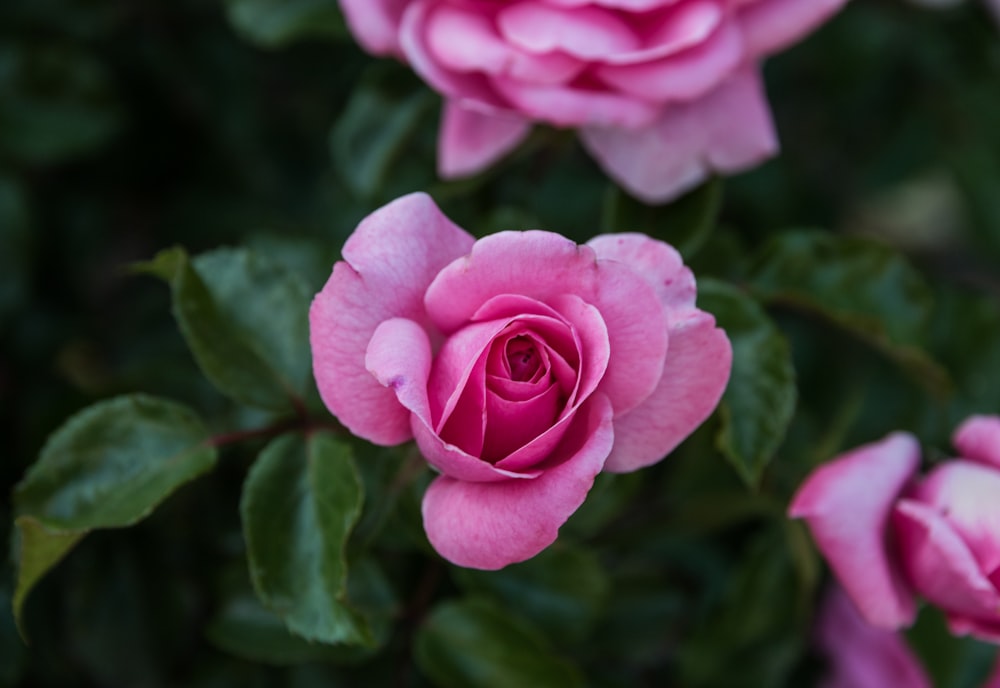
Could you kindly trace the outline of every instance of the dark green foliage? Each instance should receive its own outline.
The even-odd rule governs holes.
[[[969,413],[1000,413],[1000,30],[979,1],[936,12],[899,0],[856,1],[806,41],[767,62],[764,74],[784,152],[752,173],[708,182],[667,206],[647,207],[611,185],[569,132],[539,127],[513,155],[471,179],[444,182],[435,175],[435,146],[441,100],[402,64],[365,55],[350,37],[336,0],[229,0],[203,1],[5,0],[0,3],[0,434],[4,439],[1,508],[11,560],[0,580],[0,685],[43,687],[558,686],[720,688],[805,688],[825,675],[810,630],[828,575],[804,529],[783,514],[804,473],[838,452],[901,428],[917,434],[933,458],[950,454],[949,433]],[[582,242],[600,232],[642,231],[677,246],[699,280],[699,307],[712,312],[734,342],[733,378],[718,411],[665,461],[631,475],[602,475],[555,545],[532,560],[494,572],[457,570],[436,556],[423,535],[419,501],[432,476],[413,445],[383,449],[349,436],[324,408],[312,381],[307,313],[347,235],[368,212],[405,192],[427,190],[454,221],[478,236],[507,229],[546,228]],[[907,637],[940,687],[979,688],[996,650],[948,634],[941,616],[925,609]]]

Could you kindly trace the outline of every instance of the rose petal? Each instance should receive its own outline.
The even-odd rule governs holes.
[[[839,586],[832,585],[822,605],[816,626],[818,643],[829,659],[830,674],[821,685],[825,688],[885,688],[889,686],[899,686],[905,688],[932,688],[931,681],[918,660],[899,633],[876,628],[870,625],[861,617],[851,601]]]
[[[587,245],[594,249],[599,260],[615,260],[621,262],[640,275],[653,286],[665,310],[669,325],[686,318],[694,311],[697,294],[696,283],[691,270],[684,266],[682,256],[672,246],[639,233],[602,234],[588,241]]]
[[[947,624],[952,634],[959,636],[970,635],[986,642],[1000,645],[1000,622],[993,621],[976,618],[965,617],[960,615],[946,614]],[[1000,676],[994,675],[983,688],[1000,688]]]
[[[1000,416],[972,416],[962,423],[953,435],[953,443],[962,457],[995,466],[1000,467]]]
[[[1000,470],[969,461],[955,460],[939,465],[920,483],[910,496],[914,499],[933,507],[952,527],[975,556],[981,571],[990,572],[1000,567]]]
[[[437,91],[470,109],[476,109],[482,112],[495,114],[506,109],[506,104],[497,97],[483,74],[476,72],[456,72],[441,65],[428,43],[427,32],[433,13],[441,9],[442,5],[434,0],[412,0],[403,13],[399,35],[399,45],[413,70]]]
[[[660,109],[658,105],[629,95],[568,85],[549,85],[535,84],[504,77],[495,77],[490,80],[494,91],[500,94],[520,112],[530,117],[561,127],[596,126],[635,128],[646,126],[654,121]]]
[[[514,116],[499,116],[476,112],[450,100],[445,102],[442,113],[442,120],[438,141],[438,173],[442,178],[449,179],[475,174],[485,169],[505,156],[519,145],[530,132],[532,123]]]
[[[557,539],[559,528],[583,502],[613,443],[612,408],[607,399],[597,393],[586,405],[557,451],[559,463],[532,480],[491,483],[472,483],[441,476],[434,481],[425,493],[422,509],[425,529],[432,545],[446,559],[460,566],[493,570],[533,557]]]
[[[572,326],[580,350],[579,359],[578,383],[571,396],[571,403],[588,398],[604,379],[611,361],[611,344],[605,319],[599,309],[573,294],[560,294],[551,299],[552,304],[558,311]]]
[[[497,23],[503,37],[513,45],[530,53],[547,53],[558,51],[586,60],[599,59],[618,53],[633,52],[641,47],[639,39],[627,24],[611,12],[595,7],[586,7],[566,9],[534,2],[507,5],[497,14]]]
[[[497,75],[504,75],[535,83],[562,83],[572,79],[584,69],[584,63],[564,53],[554,52],[539,54],[526,53],[514,48],[497,33],[493,17],[482,8],[472,8],[443,4],[430,13],[426,30],[427,46],[437,61],[445,68],[459,72],[480,72]]]
[[[623,92],[636,97],[659,102],[688,101],[701,97],[712,90],[740,65],[744,57],[742,37],[735,25],[728,23],[722,26],[703,42],[682,53],[632,64],[610,64],[598,66],[594,72],[598,79]]]
[[[667,330],[664,313],[651,286],[627,267],[615,261],[597,261],[593,250],[553,233],[531,231],[522,233],[504,232],[488,236],[478,241],[470,254],[443,269],[426,292],[425,305],[433,320],[446,332],[450,332],[467,320],[485,301],[496,294],[516,293],[545,302],[565,293],[575,294],[598,310],[606,326],[613,355],[599,389],[609,395],[617,413],[624,413],[641,403],[655,388],[661,376],[667,348]]]
[[[916,612],[913,593],[902,579],[898,564],[888,550],[888,525],[893,506],[907,482],[918,468],[920,449],[915,438],[905,433],[894,433],[880,441],[859,447],[814,470],[800,487],[789,508],[789,517],[806,519],[814,539],[842,585],[865,619],[876,627],[892,630],[912,623]]]
[[[634,24],[639,32],[642,48],[631,52],[608,54],[599,58],[600,62],[613,65],[630,65],[671,57],[702,44],[716,31],[725,20],[726,11],[717,0],[689,0],[664,7],[663,11],[647,15]]]
[[[353,35],[367,52],[379,55],[401,55],[397,40],[402,14],[409,0],[340,0],[340,5],[347,23]]]
[[[777,151],[777,141],[758,74],[751,70],[744,70],[733,75],[701,99],[689,103],[667,106],[653,125],[640,129],[588,127],[581,130],[581,141],[606,172],[634,196],[648,203],[665,202],[704,181],[713,171],[731,173],[749,168],[771,156]]]
[[[892,520],[899,544],[900,559],[908,577],[916,590],[929,601],[954,614],[993,619],[1000,623],[1000,593],[984,575],[970,550],[946,520],[930,506],[910,499],[902,499],[895,505]]]
[[[365,361],[374,378],[396,396],[399,403],[409,411],[408,417],[419,448],[429,463],[448,475],[467,481],[496,481],[514,478],[531,478],[537,475],[538,471],[517,473],[500,469],[442,441],[430,427],[430,406],[427,391],[432,358],[430,343],[425,330],[418,323],[402,318],[392,318],[381,323],[372,337]]]
[[[548,4],[556,6],[576,8],[591,5],[613,9],[621,9],[636,12],[643,12],[654,9],[658,9],[664,5],[665,0],[543,0]]]
[[[491,462],[505,457],[543,433],[557,421],[561,407],[560,390],[557,384],[551,383],[544,392],[532,398],[521,401],[511,401],[501,398],[495,392],[487,391],[486,402],[487,424],[482,458]]]
[[[468,252],[475,239],[444,217],[430,197],[424,194],[413,194],[401,198],[376,211],[364,219],[343,247],[344,260],[337,263],[328,282],[314,300],[310,310],[310,339],[313,355],[313,368],[319,391],[328,408],[352,433],[376,443],[386,445],[397,444],[412,438],[408,411],[397,402],[394,393],[379,384],[365,368],[365,353],[372,335],[380,322],[393,317],[406,317],[424,325],[423,294],[427,286],[443,265]]]
[[[828,19],[846,4],[847,0],[810,0],[806,2],[799,0],[761,0],[743,5],[738,14],[738,19],[743,29],[749,56],[758,57],[779,51],[806,36]]]
[[[669,349],[663,374],[656,389],[647,400],[631,411],[614,419],[616,443],[604,468],[610,472],[630,472],[659,461],[695,430],[715,409],[726,387],[731,369],[732,349],[728,338],[723,330],[715,326],[715,320],[710,314],[698,311],[671,328]]]

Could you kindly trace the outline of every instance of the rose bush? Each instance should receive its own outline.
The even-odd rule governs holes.
[[[879,628],[896,629],[913,623],[917,594],[944,610],[952,633],[969,635],[1000,644],[1000,417],[975,416],[960,425],[952,440],[962,457],[941,463],[923,477],[917,475],[921,451],[914,436],[897,432],[880,441],[860,447],[815,470],[799,489],[789,509],[790,516],[805,519],[822,554],[866,620]]]
[[[627,472],[659,461],[713,411],[728,380],[732,355],[729,340],[710,315],[695,307],[696,287],[692,274],[672,247],[639,234],[603,235],[581,246],[559,235],[540,231],[500,233],[477,240],[445,218],[428,195],[413,193],[378,210],[363,221],[344,245],[343,258],[310,308],[311,340],[317,384],[328,409],[353,433],[383,446],[415,439],[426,460],[441,473],[428,488],[422,507],[425,529],[432,545],[447,559],[464,566],[493,569],[532,557],[555,540],[560,526],[580,506],[599,471]]]
[[[758,61],[798,40],[839,9],[847,0],[522,0],[503,2],[484,0],[340,0],[347,20],[358,41],[371,53],[399,56],[446,99],[438,147],[439,172],[447,178],[478,172],[510,151],[525,137],[534,121],[579,129],[583,143],[609,175],[636,196],[651,203],[666,201],[714,173],[744,170],[773,155],[778,149],[769,110],[758,76]]]

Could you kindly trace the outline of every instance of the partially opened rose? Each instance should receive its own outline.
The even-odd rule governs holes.
[[[464,176],[483,169],[518,145],[535,122],[579,129],[584,144],[609,175],[636,196],[650,202],[665,202],[715,172],[733,172],[748,168],[775,154],[777,143],[756,63],[801,38],[840,8],[844,0],[340,0],[347,20],[358,41],[372,53],[394,55],[409,63],[421,77],[447,98],[439,141],[439,172],[446,177]]]
[[[320,393],[332,413],[354,433],[380,445],[393,445],[415,438],[424,457],[440,473],[423,497],[423,519],[430,542],[447,559],[464,566],[493,569],[532,557],[556,539],[559,528],[582,503],[598,472],[627,472],[657,462],[712,413],[728,380],[731,362],[730,342],[711,316],[695,307],[696,283],[674,248],[638,234],[603,235],[582,246],[556,234],[540,231],[504,232],[477,240],[448,220],[425,194],[414,194],[397,200],[367,217],[349,238],[326,286],[315,298],[310,314],[314,370]]]
[[[860,447],[815,470],[801,486],[790,507],[790,516],[806,519],[818,547],[867,622],[881,628],[894,629],[913,623],[917,594],[944,610],[951,632],[1000,643],[1000,416],[979,416],[966,420],[952,439],[961,457],[938,464],[925,476],[918,475],[921,451],[914,436],[897,432],[878,442]]]

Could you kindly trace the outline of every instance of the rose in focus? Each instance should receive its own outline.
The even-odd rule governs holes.
[[[459,565],[493,570],[534,556],[556,539],[560,527],[581,504],[600,471],[628,472],[658,461],[700,424],[716,406],[728,380],[732,355],[729,340],[710,315],[695,307],[696,283],[674,248],[639,234],[603,235],[581,246],[559,235],[541,231],[499,233],[477,240],[448,220],[426,194],[415,194],[394,201],[366,218],[348,240],[330,278],[311,306],[310,317],[314,372],[321,395],[332,413],[353,433],[380,445],[395,445],[414,438],[427,461],[439,472],[423,499],[422,511],[426,533],[439,554]]]
[[[1000,644],[1000,416],[975,416],[962,423],[952,440],[961,457],[942,462],[925,475],[918,475],[920,448],[914,436],[897,432],[878,442],[857,448],[816,469],[800,488],[789,509],[791,516],[805,519],[822,554],[864,618],[875,627],[894,630],[914,622],[916,595],[943,609],[951,632]]]
[[[535,122],[579,129],[582,142],[608,174],[637,197],[651,203],[669,200],[715,172],[736,172],[753,166],[777,152],[777,142],[756,66],[762,58],[800,39],[839,9],[845,0],[448,0],[340,0],[352,33],[369,52],[402,58],[446,99],[438,146],[438,168],[443,177],[465,176],[485,168],[518,145]]]

